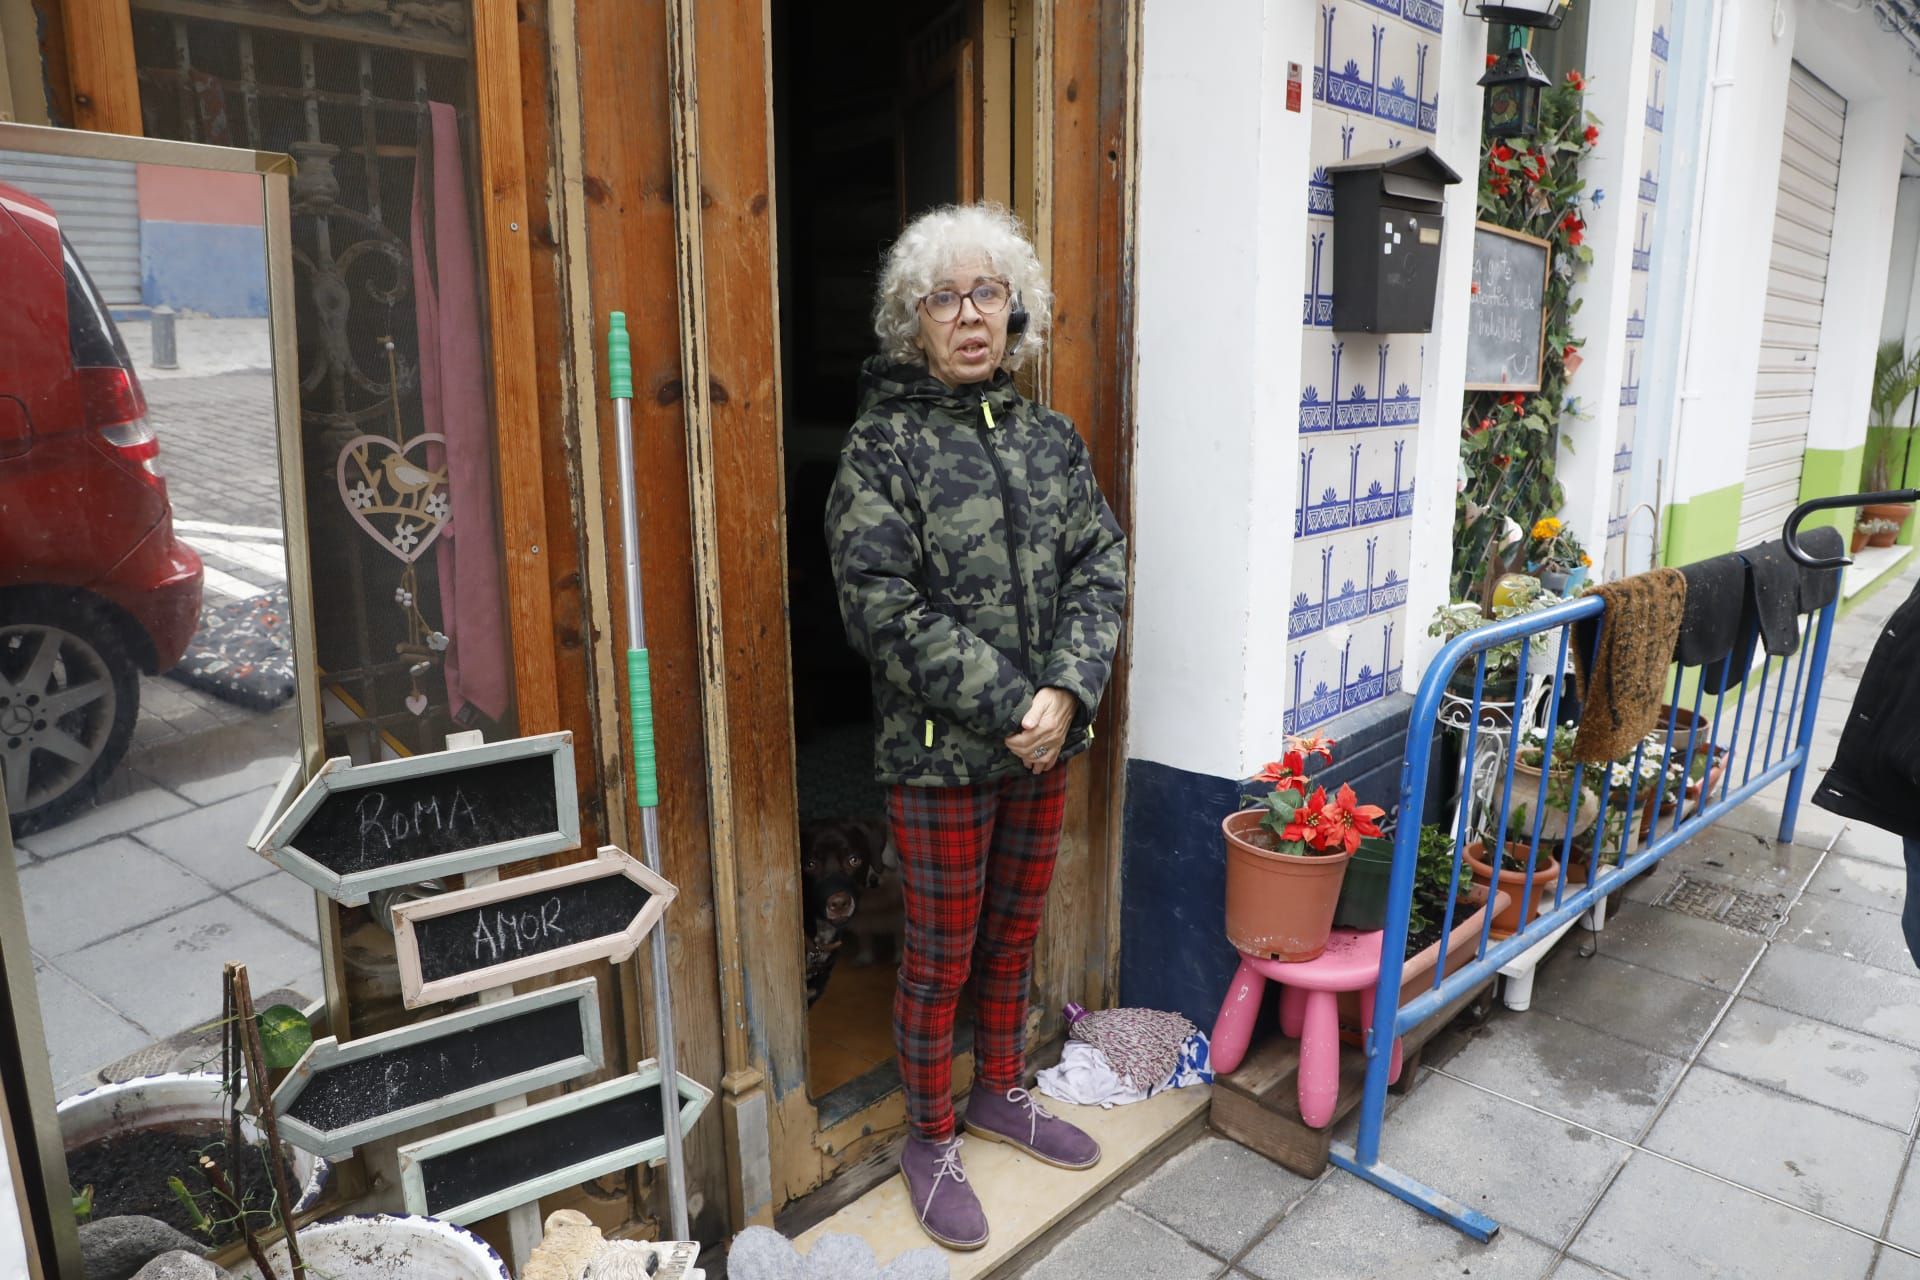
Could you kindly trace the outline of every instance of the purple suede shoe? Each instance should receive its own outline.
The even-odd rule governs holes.
[[[966,1130],[987,1140],[1011,1144],[1047,1164],[1076,1171],[1094,1166],[1102,1156],[1098,1143],[1079,1128],[1046,1112],[1026,1089],[1015,1088],[1003,1094],[978,1084],[971,1090],[965,1116]]]
[[[915,1215],[925,1231],[935,1242],[957,1251],[976,1251],[988,1243],[989,1231],[985,1213],[967,1179],[959,1155],[964,1139],[957,1136],[939,1144],[910,1135],[900,1155],[900,1165]]]

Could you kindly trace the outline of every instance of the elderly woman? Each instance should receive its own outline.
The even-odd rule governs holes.
[[[1068,1169],[1091,1167],[1100,1149],[1085,1133],[1042,1109],[1025,1089],[1024,1034],[1032,958],[1065,817],[1066,759],[1085,749],[1119,638],[1125,591],[1125,541],[1095,481],[1086,448],[1070,420],[1021,396],[1010,376],[1042,347],[1051,301],[1037,254],[1004,208],[976,205],[935,209],[909,224],[887,256],[874,314],[881,352],[863,366],[861,413],[845,442],[825,524],[849,641],[871,664],[876,712],[876,774],[888,788],[890,821],[902,862],[907,925],[894,1011],[896,1049],[912,1131],[900,1161],[917,1215],[930,1237],[956,1250],[984,1245],[989,1225],[964,1171],[950,1092],[956,1002],[971,975],[975,998],[975,1082],[966,1107],[966,1130]]]

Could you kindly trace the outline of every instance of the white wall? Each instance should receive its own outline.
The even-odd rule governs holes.
[[[1306,222],[1301,192],[1308,175],[1315,17],[1312,3],[1216,0],[1200,6],[1153,0],[1144,9],[1139,133],[1138,300],[1132,681],[1128,755],[1216,776],[1247,776],[1247,760],[1277,747],[1284,700],[1285,602],[1290,598],[1288,541],[1295,498],[1294,438],[1300,358],[1299,317],[1306,270],[1297,249]],[[1297,114],[1284,108],[1288,62],[1298,63],[1307,82]]]
[[[1857,14],[1825,0],[1724,1],[1696,253],[1665,501],[1679,502],[1742,482],[1755,386],[1790,63],[1796,59],[1848,98],[1837,215],[1818,360],[1810,448],[1847,448],[1860,442],[1885,296],[1901,151],[1906,135],[1920,132],[1920,82],[1907,74],[1909,57],[1903,41],[1879,29],[1869,8]]]
[[[1881,341],[1904,340],[1913,330],[1909,320],[1917,297],[1914,290],[1916,261],[1920,259],[1920,176],[1902,177],[1897,204],[1892,254],[1888,274],[1886,302],[1882,312]]]

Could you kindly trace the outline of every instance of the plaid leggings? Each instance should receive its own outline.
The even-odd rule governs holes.
[[[974,991],[976,1080],[1002,1092],[1022,1085],[1025,1068],[1025,1026],[1033,951],[1053,873],[1065,810],[1066,768],[965,787],[889,787],[889,815],[901,858],[906,920],[904,947],[894,1009],[895,1041],[910,1123],[918,1137],[944,1142],[956,1129],[950,1090],[957,1000],[971,976]]]

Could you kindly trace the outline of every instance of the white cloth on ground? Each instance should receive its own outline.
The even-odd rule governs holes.
[[[1132,1088],[1123,1082],[1100,1050],[1085,1042],[1070,1041],[1065,1045],[1060,1064],[1038,1072],[1038,1088],[1048,1096],[1071,1104],[1106,1108],[1146,1100],[1148,1092]]]

